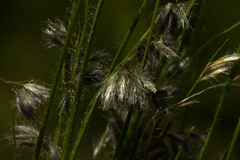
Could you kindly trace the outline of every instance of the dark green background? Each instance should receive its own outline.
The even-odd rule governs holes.
[[[46,25],[44,22],[48,19],[54,21],[57,17],[62,20],[66,19],[71,5],[68,1],[50,0],[30,1],[32,0],[19,1],[7,0],[1,2],[1,7],[0,11],[1,15],[0,32],[0,78],[7,80],[20,81],[33,79],[51,83],[52,79],[58,60],[59,50],[55,49],[46,49],[42,35],[42,30]],[[114,55],[133,20],[143,0],[107,0],[105,1],[94,43],[94,50],[104,49]],[[205,0],[199,14],[195,15],[198,21],[195,27],[193,36],[188,47],[188,54],[192,54],[210,38],[221,32],[239,21],[240,21],[240,0],[234,0],[228,1],[224,0]],[[227,104],[224,108],[223,112],[212,141],[208,150],[206,160],[219,159],[229,143],[233,134],[236,124],[240,115],[240,90],[236,89],[232,89]],[[185,91],[182,96],[184,96],[191,86],[189,82],[199,74],[209,59],[223,43],[226,39],[230,39],[219,53],[217,57],[225,55],[227,51],[234,52],[240,43],[240,26],[209,43],[198,55],[192,63],[184,77],[181,77],[179,84]],[[209,127],[221,95],[221,89],[214,89],[196,99],[202,102],[190,108],[191,114],[188,118],[188,127],[195,125],[196,127],[195,131],[201,134],[206,134],[206,131]],[[11,90],[9,85],[0,82],[0,160],[6,160],[13,159],[13,147],[8,141],[4,139],[5,133],[10,132],[11,124],[11,118],[10,101],[14,99],[14,94]],[[102,133],[105,127],[105,121],[102,115],[102,111],[98,110],[94,115],[84,141],[80,149],[79,158],[86,160],[91,160],[94,142]],[[145,12],[128,45],[127,50],[134,44],[150,25],[154,4],[152,0],[149,4]],[[22,149],[17,149],[18,160],[31,159],[33,152]],[[212,85],[209,81],[199,83],[194,92],[198,91]],[[238,143],[235,148],[233,159],[240,159],[238,151],[240,144]],[[91,9],[93,12],[97,1],[92,1],[89,2],[92,4]],[[51,113],[57,115],[56,110],[57,104],[55,104]],[[224,81],[226,77],[222,75],[218,82]],[[218,84],[217,80],[211,80],[212,84]],[[55,116],[51,116],[50,120],[54,121]],[[202,146],[199,143],[198,149]],[[179,119],[175,119],[176,124]],[[48,132],[53,134],[53,130]]]

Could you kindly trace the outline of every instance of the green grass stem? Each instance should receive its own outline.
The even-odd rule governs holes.
[[[184,148],[185,147],[188,140],[194,128],[194,126],[193,126],[188,133],[188,134],[183,144],[177,154],[175,158],[174,159],[174,160],[178,160],[179,159],[182,152]]]
[[[98,100],[98,96],[96,96],[93,102],[92,103],[92,104],[85,116],[81,126],[77,135],[77,139],[76,140],[72,151],[69,159],[67,160],[73,160],[75,159],[81,143],[83,139],[83,137],[86,131],[86,129],[94,112],[94,111],[96,108]]]
[[[132,34],[142,15],[144,10],[145,10],[146,6],[149,1],[150,0],[144,0],[144,1],[141,6],[137,14],[137,15],[134,20],[123,41],[121,44],[121,45],[111,65],[109,71],[108,69],[108,73],[106,77],[109,77],[114,70],[116,65],[118,61],[120,56],[123,52]]]
[[[155,6],[153,15],[151,23],[150,30],[149,32],[147,41],[144,53],[143,58],[141,65],[141,70],[140,68],[141,72],[142,72],[145,66],[145,64],[147,57],[151,41],[152,41],[152,36],[155,25],[155,21],[158,13],[159,3],[160,5],[160,0],[157,0]]]
[[[88,20],[88,4],[89,0],[86,0],[85,5],[85,16],[83,29],[80,41],[77,47],[77,51],[76,52],[74,66],[72,76],[71,82],[72,81],[73,83],[74,79],[77,69],[79,60],[82,46],[85,36],[87,26]],[[81,32],[80,29],[79,32]]]
[[[110,126],[111,122],[108,122],[107,126],[106,127],[105,132],[103,134],[97,147],[99,149],[95,150],[97,149],[94,150],[93,159],[97,159],[96,158],[102,146],[104,145],[105,141],[104,141],[108,134],[110,129]]]
[[[133,106],[131,106],[128,112],[128,114],[125,121],[124,126],[119,139],[117,145],[117,146],[112,157],[112,160],[114,160],[118,157],[123,146],[124,139],[126,138],[127,133],[128,129],[131,119],[133,112]]]
[[[136,135],[135,132],[136,134],[137,127],[139,123],[139,121],[142,115],[142,111],[139,111],[137,110],[134,115],[131,123],[128,128],[128,130],[125,138],[124,139],[123,146],[122,146],[120,151],[117,157],[115,158],[118,160],[122,160],[126,159],[127,153],[128,155],[128,150],[130,146],[131,142]]]
[[[240,133],[240,119],[239,119],[235,132],[232,140],[231,143],[229,150],[227,154],[226,160],[230,160],[233,149],[236,143],[238,137]]]

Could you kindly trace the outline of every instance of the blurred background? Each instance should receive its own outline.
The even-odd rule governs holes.
[[[46,26],[46,20],[54,21],[58,18],[67,22],[71,5],[69,1],[50,0],[32,1],[31,0],[19,1],[8,0],[1,2],[0,11],[1,15],[0,32],[0,77],[6,80],[19,81],[35,79],[51,84],[57,63],[60,51],[56,49],[47,49],[44,45],[44,41],[42,31]],[[94,43],[93,50],[104,50],[114,55],[118,49],[141,4],[143,0],[105,0]],[[207,0],[202,3],[201,11],[195,15],[197,22],[194,29],[190,43],[187,49],[187,54],[191,55],[197,51],[206,41],[240,21],[240,0],[234,0],[228,1],[222,0]],[[240,117],[240,90],[232,88],[227,103],[224,107],[220,120],[214,133],[213,139],[206,153],[206,159],[213,160],[219,158],[229,144],[234,132],[237,122]],[[193,61],[184,77],[181,77],[180,87],[184,89],[183,98],[208,61],[221,45],[228,39],[230,39],[224,46],[216,57],[215,60],[229,52],[235,52],[240,42],[240,25],[231,31],[217,38],[203,48]],[[216,108],[221,96],[222,90],[218,88],[208,91],[197,99],[202,102],[189,108],[191,113],[187,118],[192,120],[187,122],[187,127],[195,126],[195,131],[205,136],[212,121]],[[7,160],[13,159],[13,146],[4,138],[6,134],[11,132],[11,102],[14,98],[14,94],[9,85],[0,81],[0,160]],[[79,152],[78,159],[91,160],[94,144],[94,140],[98,139],[104,131],[106,123],[102,112],[99,108],[92,118],[91,123]],[[149,27],[154,6],[154,1],[150,1],[126,49],[126,53],[133,46],[146,30]],[[210,86],[226,80],[226,76],[221,76],[219,82],[216,80],[202,82],[195,88],[194,93]],[[32,150],[17,149],[18,160],[22,160],[31,159],[33,154]],[[240,159],[240,155],[238,150],[240,147],[240,141],[237,142],[232,159]],[[98,0],[90,0],[92,13]],[[52,108],[51,114],[56,115],[57,103]],[[54,123],[55,116],[50,117]],[[176,125],[178,122],[178,118],[174,119]],[[49,127],[53,125],[50,120]],[[19,120],[15,123],[22,124]],[[92,96],[95,93],[87,93]],[[18,109],[14,108],[15,114]],[[161,1],[165,3],[168,1]]]

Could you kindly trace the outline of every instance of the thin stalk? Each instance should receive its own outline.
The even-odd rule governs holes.
[[[80,109],[80,101],[82,93],[82,90],[86,72],[87,70],[88,63],[93,42],[93,38],[95,34],[98,20],[99,20],[100,15],[102,7],[104,0],[100,0],[98,3],[97,9],[94,17],[92,26],[87,46],[85,52],[84,59],[82,65],[78,83],[74,99],[74,101],[71,105],[71,113],[70,118],[68,121],[66,132],[66,134],[63,149],[61,159],[63,160],[67,159],[69,152],[70,151],[72,147],[71,146],[73,143],[74,138],[74,134],[76,123],[77,118],[76,117]]]
[[[96,107],[96,105],[98,101],[98,97],[97,95],[92,103],[91,108],[90,106],[89,110],[84,118],[84,119],[81,126],[79,131],[77,135],[77,138],[75,142],[74,147],[72,151],[69,159],[67,160],[74,160],[76,158],[77,152],[79,149],[79,147],[83,139],[83,135],[85,134],[86,130],[87,127],[89,123],[94,111]]]
[[[18,159],[17,158],[16,149],[16,140],[15,133],[16,135],[15,128],[15,121],[13,107],[11,108],[12,114],[12,120],[13,134],[13,142],[14,156],[14,160]]]
[[[109,71],[108,69],[108,73],[106,77],[109,77],[111,73],[112,73],[115,68],[116,65],[119,58],[126,46],[134,30],[140,19],[142,15],[144,10],[145,10],[146,6],[149,1],[150,0],[144,0],[144,1],[141,6],[133,22],[124,39],[114,59],[111,65]]]
[[[68,98],[69,98],[67,91],[69,87],[70,84],[65,82],[69,82],[69,77],[65,75],[65,71],[69,70],[70,65],[69,64],[69,60],[70,62],[71,55],[68,49],[68,52],[65,58],[65,63],[63,64],[62,73],[62,95],[65,95],[66,100]],[[57,126],[55,131],[54,142],[57,147],[58,145],[58,143],[60,138],[62,126],[62,121],[64,117],[63,107],[64,107],[62,102],[58,108],[58,121]]]
[[[163,68],[165,63],[166,63],[166,58],[163,57],[163,55],[160,55],[159,63],[156,68],[155,70],[154,77],[158,79],[159,76]]]
[[[78,64],[80,56],[82,46],[85,36],[87,26],[88,14],[88,4],[89,0],[86,0],[85,5],[85,14],[84,25],[81,38],[80,41],[78,45],[77,51],[75,57],[74,67],[73,70],[72,77],[71,81],[73,82],[75,74],[76,74]]]
[[[227,33],[236,27],[240,25],[240,21],[238,22],[227,29],[218,34],[211,38],[198,49],[189,60],[192,60],[205,46],[218,37],[226,33]]]
[[[59,117],[55,133],[54,140],[55,145],[58,146],[59,140],[61,133],[62,126],[62,122],[64,115],[64,113],[62,107],[63,109],[63,104],[61,104],[58,110],[59,110],[58,113],[59,113],[58,116]]]
[[[128,151],[129,148],[132,140],[136,132],[136,129],[140,119],[142,115],[142,111],[138,111],[138,109],[134,116],[130,125],[128,128],[128,131],[126,137],[125,137],[123,145],[118,155],[115,159],[120,160],[122,160],[126,159]]]
[[[81,0],[79,0],[73,2],[71,18],[70,17],[70,22],[67,34],[60,58],[56,71],[51,89],[51,90],[47,103],[43,117],[41,125],[41,127],[37,144],[34,156],[34,160],[38,160],[39,158],[40,153],[44,135],[46,127],[48,121],[49,115],[53,100],[55,92],[57,87],[58,79],[59,79],[62,68],[66,54],[67,54],[68,46],[69,46],[72,35],[73,32],[76,19],[76,17],[78,14],[80,6]]]
[[[231,143],[227,156],[225,160],[230,160],[233,149],[235,145],[240,132],[240,119],[239,119],[235,132],[232,140]]]
[[[152,40],[152,38],[153,30],[155,26],[155,22],[157,15],[160,2],[160,0],[157,0],[155,6],[153,15],[152,19],[149,33],[148,38],[145,49],[143,58],[141,66],[141,70],[140,68],[141,72],[142,72],[145,66],[145,63],[147,58],[148,52],[150,45],[150,44]]]
[[[188,133],[188,134],[182,146],[178,152],[178,153],[174,159],[174,160],[178,160],[179,159],[182,152],[187,142],[187,141],[189,138],[194,128],[194,126],[193,126]]]
[[[210,59],[201,73],[198,78],[195,82],[194,84],[185,97],[186,98],[191,94],[193,90],[201,79],[205,73],[205,72],[207,69],[207,68],[210,64],[212,60],[222,48],[228,40],[226,40],[222,45],[215,53]],[[183,108],[185,109],[184,112],[181,125],[180,128],[180,133],[183,129],[185,124],[187,113],[188,107]]]
[[[110,123],[112,122],[108,122],[108,123],[105,130],[104,134],[103,134],[99,143],[97,147],[97,149],[94,149],[93,158],[93,159],[97,159],[96,158],[101,148],[104,144],[105,141],[104,141],[108,134],[110,129]]]
[[[119,156],[120,153],[119,153],[121,150],[123,146],[124,139],[126,138],[127,131],[129,126],[133,111],[133,106],[131,106],[128,112],[128,114],[125,121],[123,129],[121,133],[121,135],[118,141],[117,146],[115,150],[114,155],[113,155],[111,160],[115,160],[117,156]]]
[[[224,152],[220,159],[218,160],[226,160],[227,152],[228,154],[229,146]]]
[[[223,106],[225,103],[227,99],[231,86],[233,79],[235,75],[240,61],[238,60],[235,64],[232,70],[226,83],[226,85],[220,101],[220,102],[218,106],[216,115],[215,115],[213,123],[209,131],[202,148],[201,149],[199,156],[198,155],[198,160],[201,160],[203,156],[209,142],[212,136],[214,130],[216,126],[216,124],[220,116],[220,114],[222,110]],[[237,51],[237,54],[240,54],[240,45]]]

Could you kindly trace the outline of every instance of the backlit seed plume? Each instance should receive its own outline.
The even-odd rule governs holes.
[[[34,110],[35,110],[37,106],[45,104],[49,95],[49,89],[41,85],[34,83],[30,82],[26,84],[23,84],[21,89],[17,90],[16,94],[16,98],[15,103],[18,108],[23,114],[27,119],[31,119],[34,120],[34,116],[35,114]]]
[[[230,54],[222,57],[215,61],[210,64],[207,68],[205,76],[200,79],[203,80],[207,80],[211,78],[216,78],[216,76],[222,73],[228,74],[230,69],[232,68],[232,62],[240,59],[240,55],[233,53],[235,54]]]
[[[231,65],[233,61],[238,60],[240,57],[240,55],[238,54],[233,53],[235,54],[230,54],[222,57],[220,58],[216,61],[215,61],[208,66],[208,70],[213,70],[219,68],[220,68],[227,65]]]
[[[48,19],[47,24],[48,24],[46,29],[44,30],[43,31],[44,34],[46,38],[47,44],[45,44],[49,47],[47,48],[56,47],[54,46],[62,47],[64,44],[67,33],[67,31],[65,27],[61,21],[59,20],[55,23],[49,20]]]
[[[148,94],[154,93],[158,90],[156,90],[156,85],[152,82],[152,78],[151,78],[145,74],[140,72],[136,70],[131,70],[133,71],[120,71],[116,72],[109,77],[105,82],[100,93],[103,106],[105,109],[111,107],[115,107],[117,108],[121,106],[130,106],[132,105],[137,107],[142,110],[147,110],[148,108]]]
[[[174,35],[175,34],[177,30],[179,25],[183,26],[182,27],[182,28],[186,28],[189,26],[190,26],[185,10],[186,10],[186,5],[182,3],[172,4],[174,3],[169,3],[160,9],[160,12],[158,16],[157,27],[159,30],[160,34],[164,33],[166,30],[170,35]]]

